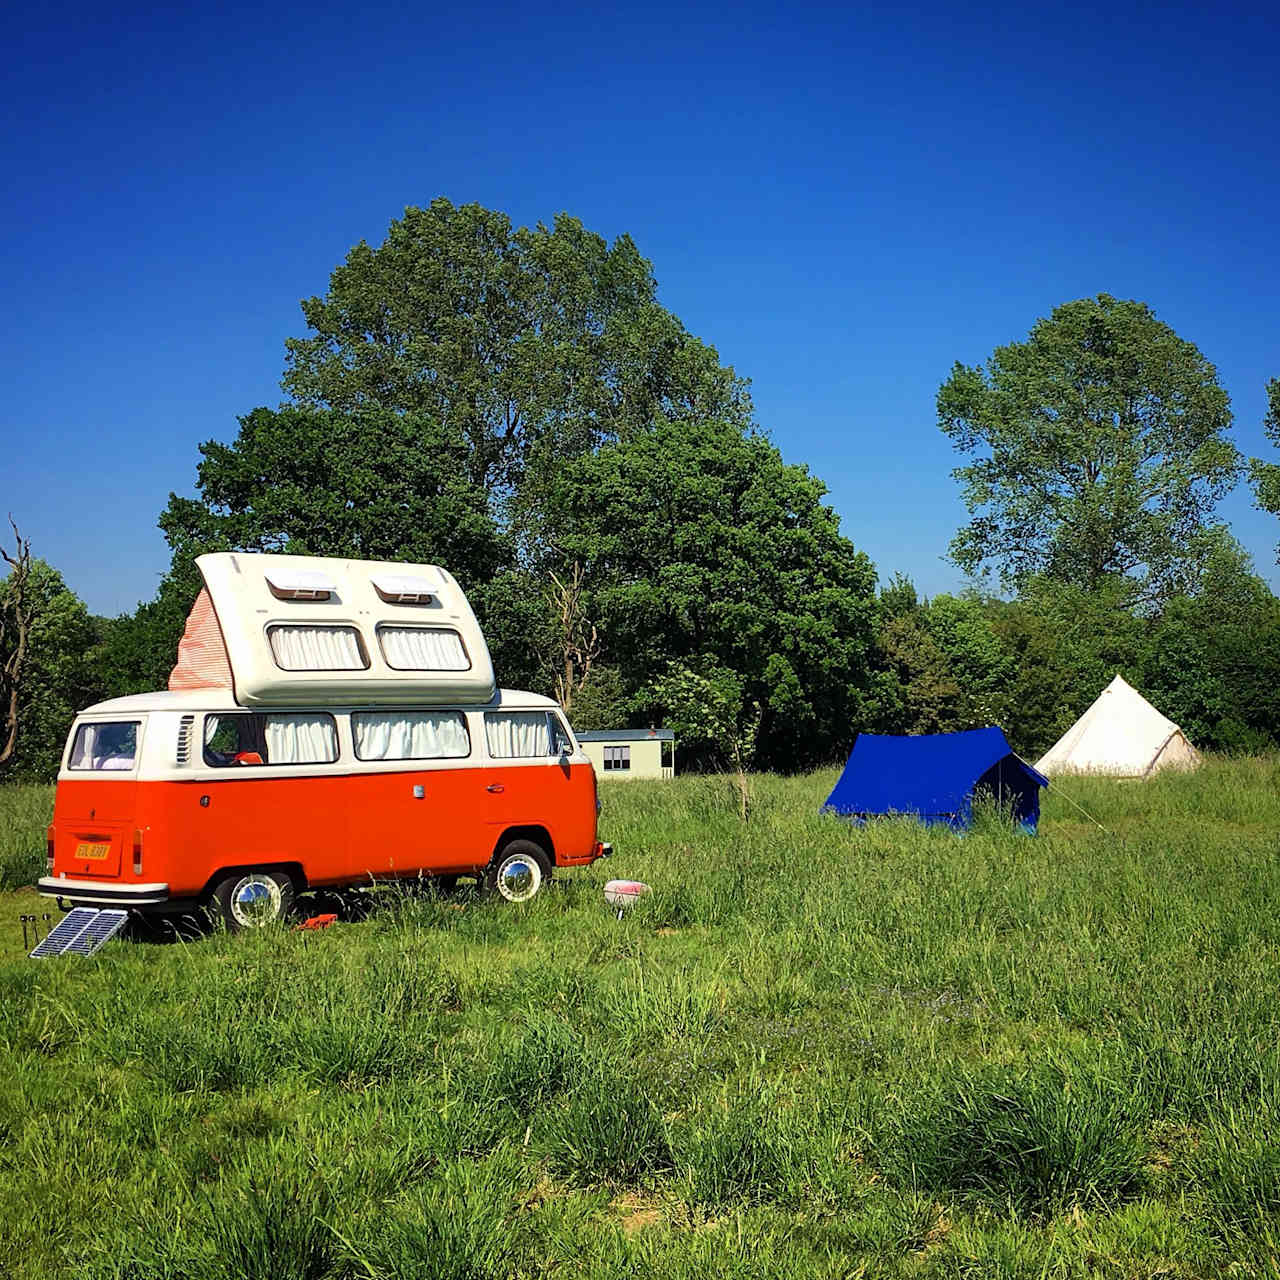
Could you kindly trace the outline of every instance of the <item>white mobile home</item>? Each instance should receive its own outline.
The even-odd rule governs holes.
[[[583,750],[592,761],[598,777],[606,779],[651,778],[674,778],[674,732],[666,729],[624,729],[576,732],[576,736]]]

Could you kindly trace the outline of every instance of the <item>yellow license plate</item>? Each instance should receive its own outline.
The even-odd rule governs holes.
[[[110,842],[82,843],[77,844],[76,857],[82,859],[103,860],[107,858],[110,851]]]

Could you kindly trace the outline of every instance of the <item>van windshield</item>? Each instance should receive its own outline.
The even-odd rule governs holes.
[[[131,770],[136,761],[138,731],[141,721],[80,724],[76,729],[67,765],[72,770],[116,771]]]

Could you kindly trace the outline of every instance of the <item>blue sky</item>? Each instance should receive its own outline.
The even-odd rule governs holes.
[[[0,316],[0,504],[96,612],[119,613],[152,594],[169,556],[154,522],[170,491],[192,493],[200,440],[233,437],[238,413],[279,401],[284,337],[304,333],[298,300],[325,289],[329,273],[358,239],[379,242],[406,204],[476,201],[528,224],[566,210],[609,239],[626,231],[655,265],[662,301],[752,383],[759,419],[790,461],[807,463],[827,484],[845,531],[886,577],[903,569],[931,594],[961,585],[943,554],[964,514],[950,472],[958,460],[937,428],[933,398],[955,359],[976,364],[1061,302],[1102,292],[1141,299],[1214,362],[1235,406],[1235,442],[1247,455],[1269,450],[1261,434],[1265,379],[1279,375],[1280,90],[1274,60],[1280,26],[1274,7],[804,6],[561,8],[478,6],[225,7],[192,11],[45,5],[7,12],[0,253],[7,304]],[[1244,485],[1221,510],[1273,585],[1280,520],[1253,510]]]

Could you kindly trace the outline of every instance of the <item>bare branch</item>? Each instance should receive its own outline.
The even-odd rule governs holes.
[[[602,647],[597,627],[585,615],[583,570],[580,562],[574,561],[572,575],[566,583],[554,572],[549,573],[551,584],[546,593],[556,615],[558,649],[555,687],[557,699],[568,714],[574,696],[585,684]]]
[[[30,542],[22,537],[11,513],[9,519],[15,542],[15,554],[0,546],[0,557],[11,567],[0,602],[0,769],[9,762],[16,752],[18,732],[18,709],[21,681],[36,606],[30,596]]]

